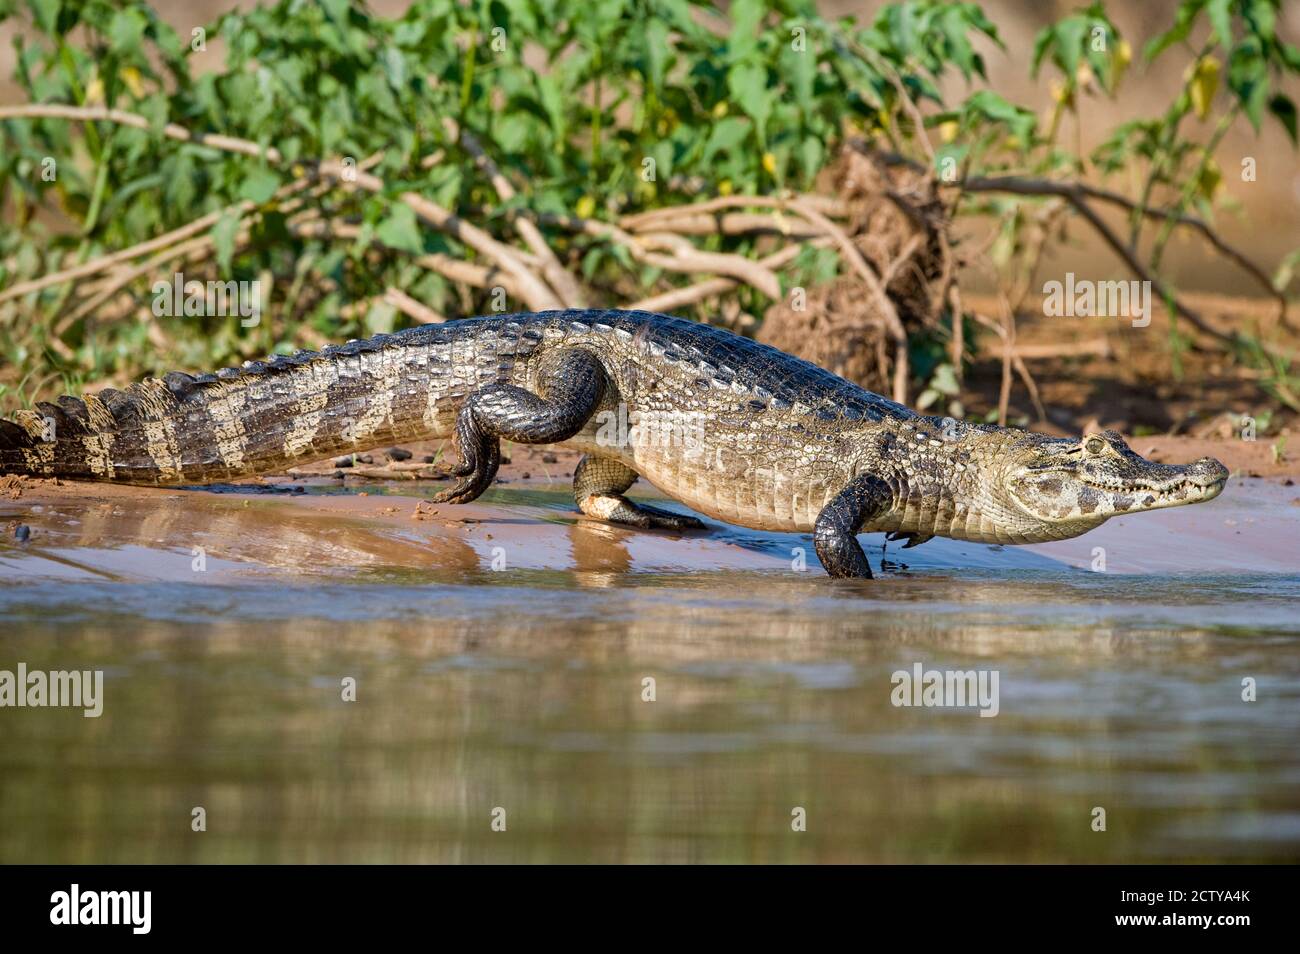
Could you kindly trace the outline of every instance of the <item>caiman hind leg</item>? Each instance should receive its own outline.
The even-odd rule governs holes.
[[[814,524],[814,547],[821,563],[831,577],[871,579],[873,575],[866,556],[855,536],[866,523],[888,511],[893,503],[893,495],[888,485],[881,479],[872,475],[860,475],[823,508]]]
[[[432,502],[458,504],[467,503],[477,498],[492,484],[500,464],[500,440],[504,438],[518,443],[547,444],[567,440],[579,432],[601,403],[607,382],[605,370],[596,357],[587,352],[575,349],[561,352],[548,372],[544,393],[540,396],[511,383],[489,385],[469,394],[457,417],[455,441],[462,461],[451,473],[461,478],[455,486],[436,495]]]
[[[638,473],[616,460],[588,455],[582,458],[574,474],[574,497],[580,512],[613,523],[630,525],[645,529],[666,529],[673,530],[702,529],[706,526],[698,519],[631,501],[622,495],[638,478]]]

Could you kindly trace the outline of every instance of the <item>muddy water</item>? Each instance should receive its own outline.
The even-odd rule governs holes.
[[[575,518],[560,488],[501,486],[473,506],[420,513],[411,485],[371,489],[368,497],[319,486],[302,495],[55,488],[0,502],[0,527],[20,519],[33,529],[31,540],[0,542],[0,670],[103,670],[103,716],[85,719],[78,709],[0,708],[0,862],[591,861],[1231,861],[1300,859],[1300,576],[1295,572],[1300,509],[1277,483],[1236,481],[1213,505],[1116,521],[1075,542],[1006,550],[939,540],[889,557],[897,565],[874,582],[832,582],[821,576],[805,538],[722,528],[687,536],[630,533]],[[914,667],[997,672],[999,710],[893,706],[891,675]],[[194,808],[206,810],[206,832],[191,831]],[[1243,679],[1255,679],[1257,701],[1242,701]],[[355,680],[356,701],[342,699],[343,680]],[[791,830],[799,808],[807,830]]]

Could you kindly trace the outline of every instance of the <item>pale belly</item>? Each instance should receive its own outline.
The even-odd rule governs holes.
[[[832,480],[800,468],[783,467],[763,460],[760,455],[744,454],[734,449],[705,442],[690,447],[646,441],[617,446],[599,440],[588,430],[562,445],[587,453],[619,460],[667,496],[708,517],[752,529],[789,532],[810,532],[820,512],[840,489]]]

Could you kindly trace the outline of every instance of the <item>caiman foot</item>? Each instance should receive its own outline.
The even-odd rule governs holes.
[[[559,352],[554,366],[548,369],[546,392],[540,396],[518,386],[507,384],[488,385],[469,395],[457,417],[456,440],[461,462],[451,473],[461,479],[453,486],[430,499],[434,503],[463,504],[476,499],[493,483],[500,465],[500,440],[504,438],[518,443],[533,444],[557,443],[571,438],[581,430],[602,401],[607,379],[603,366],[592,354],[580,350]]]
[[[855,536],[865,523],[884,512],[892,505],[892,492],[884,481],[872,475],[861,475],[836,496],[820,513],[814,527],[814,546],[819,559],[829,575],[834,578],[854,578],[871,579],[873,575],[866,556]]]
[[[617,461],[588,455],[582,458],[574,474],[574,496],[579,510],[586,515],[612,523],[633,526],[643,529],[658,529],[678,531],[705,529],[706,525],[698,519],[629,500],[623,494],[638,478],[639,474]]]

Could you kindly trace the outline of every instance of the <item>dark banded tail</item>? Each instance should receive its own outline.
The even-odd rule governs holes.
[[[0,423],[0,473],[143,484],[186,484],[230,480],[270,472],[332,455],[363,450],[393,442],[445,436],[450,431],[459,399],[476,384],[472,375],[455,374],[448,357],[453,337],[441,328],[380,336],[314,352],[301,352],[198,376],[178,372],[140,382],[127,389],[43,402]]]

